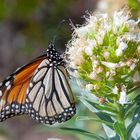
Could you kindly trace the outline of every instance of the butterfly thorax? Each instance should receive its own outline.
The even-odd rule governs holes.
[[[62,65],[60,66],[64,65],[64,62],[62,56],[61,57],[60,53],[57,52],[53,44],[50,44],[47,50],[47,53],[46,53],[49,63],[50,68],[51,66],[55,66]]]

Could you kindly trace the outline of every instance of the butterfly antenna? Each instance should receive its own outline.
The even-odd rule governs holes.
[[[55,44],[55,42],[57,35],[54,35],[53,39],[51,43],[54,44]]]
[[[50,41],[48,48],[48,50],[53,49],[55,50],[55,44],[54,46],[57,36],[55,33],[59,30],[59,29],[64,22],[66,22],[66,20],[64,19],[60,21],[56,29],[53,34],[55,34],[53,37],[52,41]],[[63,58],[64,58],[64,56],[60,56]]]
[[[56,33],[64,22],[67,20],[64,19],[60,21],[54,33]],[[50,44],[55,44],[55,43],[57,36],[56,34],[55,34]]]

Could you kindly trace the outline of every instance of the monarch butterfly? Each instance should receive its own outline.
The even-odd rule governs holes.
[[[3,121],[13,116],[23,114],[27,114],[31,116],[35,120],[39,122],[51,125],[57,122],[59,123],[64,122],[68,120],[76,113],[75,102],[71,89],[68,82],[68,74],[65,68],[65,63],[62,56],[57,52],[53,44],[51,43],[48,48],[45,54],[35,59],[30,63],[19,68],[13,73],[4,80],[0,85],[0,121]]]

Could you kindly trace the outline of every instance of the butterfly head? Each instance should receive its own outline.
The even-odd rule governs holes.
[[[63,64],[63,59],[59,52],[57,52],[53,43],[50,43],[47,50],[47,56],[50,63],[54,65],[59,65]]]

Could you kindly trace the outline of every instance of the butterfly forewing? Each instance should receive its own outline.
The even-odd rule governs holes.
[[[51,44],[45,55],[43,55],[34,60],[30,63],[22,67],[17,70],[2,82],[0,86],[0,121],[2,121],[10,117],[21,114],[29,114],[33,119],[42,123],[49,124],[51,125],[57,122],[63,122],[68,120],[74,115],[76,111],[75,106],[75,101],[68,82],[68,77],[63,60],[55,49]]]
[[[26,92],[30,82],[30,80],[34,72],[38,66],[42,61],[44,58],[44,56],[43,55],[41,59],[40,57],[34,60],[30,63],[24,66],[19,68],[13,73],[9,76],[1,83],[0,88],[1,95],[0,98],[0,121],[4,121],[4,120],[13,116],[21,114],[25,114],[29,112],[28,111],[26,107],[27,106],[25,102],[26,96]]]

